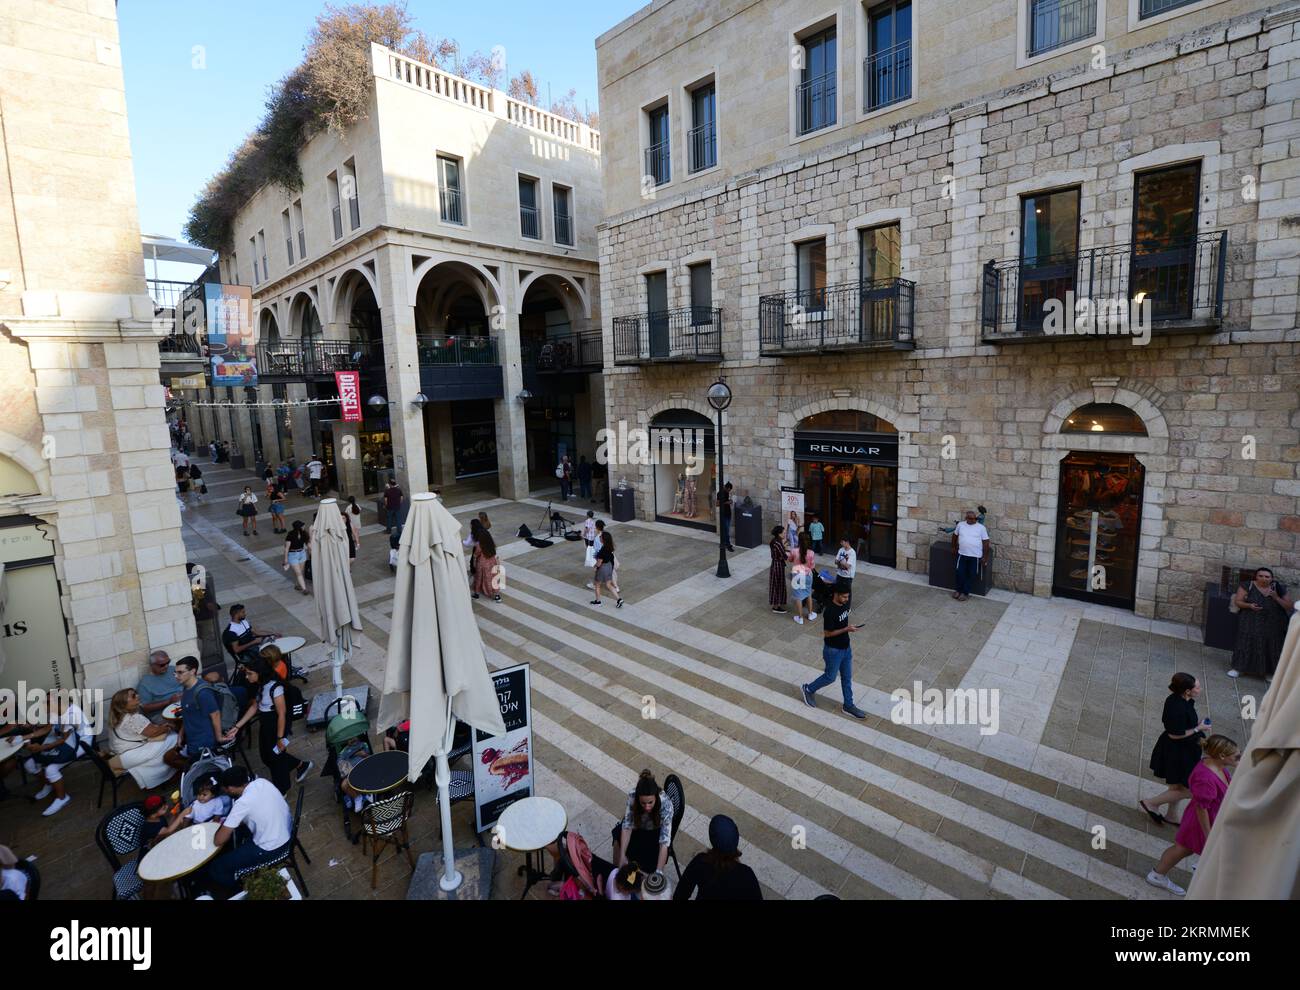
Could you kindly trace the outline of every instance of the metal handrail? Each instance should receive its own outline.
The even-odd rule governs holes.
[[[837,123],[837,86],[836,71],[832,70],[802,82],[796,88],[796,101],[798,108],[798,132],[800,136]],[[820,114],[813,113],[820,107]]]
[[[544,341],[530,341],[523,349],[526,364],[541,372],[560,372],[599,368],[603,366],[603,345],[602,334],[598,329],[565,333],[547,337]]]
[[[1097,0],[1031,0],[1028,48],[1028,55],[1034,56],[1048,52],[1091,36],[1096,32]]]
[[[498,341],[496,337],[476,335],[417,335],[416,340],[420,367],[451,366],[500,366]]]
[[[647,148],[645,152],[645,174],[654,180],[655,185],[663,185],[670,181],[671,175],[671,164],[670,143],[667,139]]]
[[[529,207],[520,205],[521,225],[521,236],[531,239],[541,239],[541,227],[540,210],[535,207]]]
[[[459,189],[443,188],[439,190],[440,200],[440,211],[441,219],[445,222],[457,224],[463,224],[461,208],[461,194]]]
[[[886,346],[909,347],[913,344],[915,283],[900,277],[766,295],[759,299],[760,346],[762,353]]]
[[[613,331],[615,364],[622,364],[661,361],[721,361],[722,313],[721,308],[684,307],[613,318]]]
[[[692,128],[688,132],[688,145],[690,152],[690,171],[694,173],[715,166],[717,162],[717,145],[716,122],[710,121]]]
[[[889,48],[872,54],[864,60],[863,72],[865,105],[864,111],[869,112],[909,99],[911,95],[912,67],[911,38]]]
[[[363,341],[352,341],[291,338],[257,344],[256,352],[259,376],[291,378],[326,377],[337,371],[354,370],[367,370],[371,354],[371,345]]]

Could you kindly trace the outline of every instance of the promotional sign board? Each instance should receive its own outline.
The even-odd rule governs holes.
[[[173,390],[190,389],[202,389],[207,387],[207,383],[202,375],[194,375],[190,376],[175,376],[170,379],[170,388]]]
[[[211,363],[211,385],[216,386],[257,386],[255,329],[251,317],[251,286],[207,284],[204,288],[207,325],[205,352]]]
[[[506,730],[504,736],[489,736],[477,730],[473,731],[472,756],[475,791],[476,829],[481,832],[492,827],[508,806],[533,794],[532,733],[529,664],[494,671],[493,680]]]
[[[789,517],[790,513],[794,511],[796,519],[802,521],[805,510],[805,489],[782,486],[781,491],[781,503],[780,520],[784,523]]]
[[[887,466],[896,466],[898,462],[898,439],[897,435],[815,433],[799,431],[795,433],[794,460],[834,463],[857,463]]]
[[[360,422],[363,418],[360,396],[360,371],[341,371],[335,373],[336,382],[342,411],[342,417],[345,422]]]

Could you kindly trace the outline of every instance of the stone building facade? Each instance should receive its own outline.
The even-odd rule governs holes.
[[[669,409],[713,417],[704,392],[722,374],[735,395],[724,421],[726,477],[774,516],[782,488],[805,483],[796,429],[852,413],[896,436],[894,566],[925,574],[931,545],[967,505],[988,506],[996,585],[1041,595],[1054,594],[1068,526],[1080,527],[1079,560],[1093,566],[1086,513],[1072,523],[1063,512],[1080,457],[1134,465],[1124,528],[1135,540],[1127,608],[1174,622],[1199,622],[1207,582],[1218,584],[1223,567],[1273,566],[1286,584],[1300,578],[1300,324],[1297,320],[1300,259],[1300,4],[1196,3],[1146,20],[1114,1],[1099,4],[1097,30],[1078,43],[1026,59],[1023,14],[1011,0],[914,6],[910,96],[872,110],[880,63],[863,30],[880,5],[845,3],[830,13],[776,0],[747,6],[670,0],[647,7],[598,39],[606,165],[606,218],[600,229],[606,332],[608,421],[648,425]],[[1024,325],[1022,309],[1069,287],[1081,297],[1113,285],[1126,304],[1149,293],[1161,308],[1147,344],[1127,336],[1056,336]],[[680,352],[617,351],[620,329],[668,322],[647,310],[697,307],[691,267],[708,261],[710,306],[718,308],[720,353],[683,362]],[[1135,209],[1135,193],[1183,166],[1191,184],[1188,245],[1172,269],[1144,244],[1153,216]],[[834,124],[799,137],[800,70],[785,68],[790,51],[810,53],[809,32],[838,31]],[[646,142],[666,132],[675,143],[699,120],[691,99],[701,80],[716,87],[716,165],[691,173],[679,154],[670,181],[657,183]],[[787,346],[788,337],[833,325],[831,294],[840,284],[854,287],[849,323],[862,333],[869,306],[904,325],[857,346]],[[1058,190],[1068,193],[1077,215],[1064,271],[1023,247]],[[894,268],[884,304],[873,302],[862,232],[890,228]],[[1128,428],[1079,433],[1070,423],[1077,409],[1127,409]],[[659,515],[652,468],[629,468],[643,517]],[[668,130],[649,134],[648,115],[667,107]],[[1186,284],[1172,290],[1161,280],[1176,269]],[[1125,273],[1103,279],[1100,269],[1122,263]]]
[[[598,131],[509,98],[507,94],[371,45],[373,84],[368,113],[345,133],[319,132],[300,150],[301,190],[265,185],[238,211],[233,242],[220,253],[220,280],[250,287],[261,356],[259,403],[337,396],[332,370],[362,369],[363,402],[378,394],[388,405],[366,406],[363,423],[345,423],[336,405],[194,410],[198,441],[234,436],[250,467],[257,450],[271,463],[321,454],[342,494],[375,494],[389,469],[408,494],[470,475],[496,473],[502,496],[527,496],[530,468],[552,473],[554,434],[536,427],[564,417],[585,436],[600,428],[604,412],[599,360],[600,312],[595,226],[601,209]],[[245,389],[215,388],[200,401],[246,402]],[[575,361],[542,360],[563,353]]]
[[[148,650],[162,648],[177,656],[197,652],[158,368],[158,338],[144,276],[115,9],[110,0],[71,5],[15,0],[0,11],[0,117],[4,118],[0,168],[0,564],[4,564],[3,666],[0,686],[115,688],[136,683]]]

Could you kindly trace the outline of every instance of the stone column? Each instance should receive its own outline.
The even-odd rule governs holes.
[[[268,463],[278,466],[282,459],[280,450],[277,420],[280,411],[271,405],[259,406],[258,414],[261,427],[263,454]],[[269,385],[260,385],[257,390],[258,401],[268,403],[274,400],[273,388]]]
[[[499,489],[499,496],[510,499],[524,499],[529,493],[525,409],[517,397],[523,388],[519,309],[521,301],[517,297],[517,278],[514,266],[506,266],[503,275],[507,298],[503,302],[502,327],[496,330],[503,373],[503,398],[494,402]]]
[[[377,279],[379,287],[383,346],[393,450],[397,482],[408,496],[427,491],[429,487],[425,446],[424,412],[410,401],[421,391],[414,308],[409,299],[405,253],[401,247],[385,246],[379,250]]]
[[[364,486],[360,453],[359,429],[360,423],[333,419],[330,423],[333,438],[335,455],[334,462],[335,482],[339,496],[345,498],[351,494],[361,500],[364,494]]]
[[[310,406],[291,406],[289,412],[291,423],[291,433],[295,463],[300,467],[309,460],[315,445],[315,439],[311,433]],[[290,401],[300,401],[307,399],[307,386],[301,383],[288,384],[287,396]]]
[[[455,469],[451,414],[451,405],[447,402],[430,402],[426,408],[425,430],[432,466],[431,485],[436,486],[451,485],[455,480]]]
[[[255,451],[252,433],[250,411],[245,405],[246,397],[244,388],[240,386],[226,389],[226,401],[237,403],[237,407],[233,409],[236,441],[246,469],[253,471]]]

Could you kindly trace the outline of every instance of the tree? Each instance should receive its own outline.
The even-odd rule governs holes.
[[[577,107],[576,100],[577,92],[575,88],[571,88],[558,99],[552,101],[549,112],[573,121],[582,121],[582,115]]]
[[[488,53],[476,51],[469,56],[462,67],[463,74],[469,79],[493,88],[499,88],[505,74],[505,62],[504,49],[498,46]]]
[[[511,98],[534,106],[538,106],[539,90],[537,82],[530,70],[525,69],[510,80],[508,94]]]

